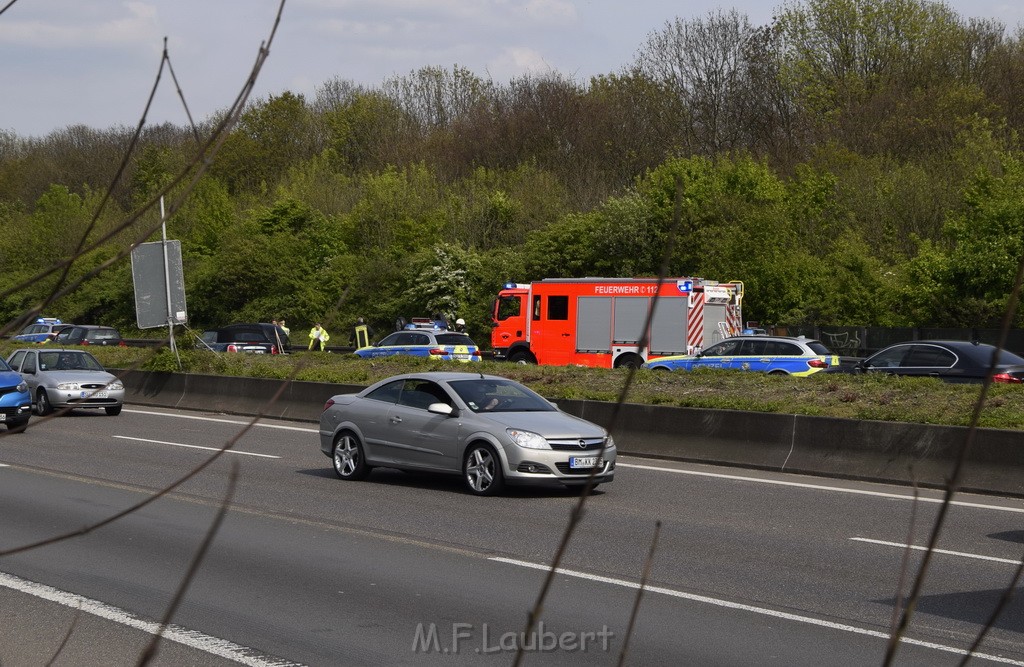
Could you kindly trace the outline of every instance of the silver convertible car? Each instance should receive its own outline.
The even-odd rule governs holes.
[[[327,401],[320,419],[320,442],[323,453],[332,458],[335,471],[342,480],[363,479],[374,466],[461,475],[471,494],[494,495],[506,485],[553,484],[583,486],[593,471],[593,485],[613,481],[616,451],[612,438],[602,427],[560,411],[555,405],[519,383],[502,377],[462,372],[429,372],[399,375],[378,382],[358,393],[335,395]]]
[[[124,398],[124,386],[117,377],[107,372],[94,356],[84,350],[37,349],[18,349],[9,356],[7,362],[26,381],[38,414],[47,415],[55,409],[74,408],[103,408],[108,415],[117,415],[121,412]]]

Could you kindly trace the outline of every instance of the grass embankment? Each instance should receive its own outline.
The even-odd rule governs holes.
[[[626,402],[688,407],[724,409],[964,426],[968,425],[982,386],[949,384],[928,377],[919,379],[816,374],[805,378],[730,371],[704,370],[688,373],[639,370],[626,397]],[[184,372],[285,379],[295,373],[295,380],[366,385],[395,374],[439,368],[497,374],[520,381],[548,398],[614,401],[619,398],[628,373],[625,369],[525,366],[494,362],[463,364],[408,358],[362,360],[353,355],[299,352],[283,356],[225,354],[188,350],[179,352]],[[980,420],[980,426],[1024,430],[1024,385],[992,385]],[[88,347],[106,367],[178,372],[178,361],[168,349]],[[16,347],[6,342],[0,344],[4,358]]]

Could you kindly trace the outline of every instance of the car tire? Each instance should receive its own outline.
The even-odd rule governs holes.
[[[36,403],[36,410],[38,415],[43,416],[51,414],[53,411],[53,407],[49,400],[46,390],[40,389],[37,394]]]
[[[108,406],[104,408],[105,411],[108,416],[115,416],[120,414],[122,410],[123,405],[117,405],[115,406]]]
[[[490,445],[483,443],[476,443],[467,448],[463,463],[463,478],[469,491],[475,495],[484,496],[490,496],[498,494],[504,488],[504,479],[501,460]]]
[[[768,373],[768,375],[776,375],[774,376],[783,375],[787,375],[789,374],[784,371],[780,370],[773,370]]]
[[[524,365],[535,364],[537,363],[533,355],[528,352],[520,350],[509,356],[508,361],[512,363]]]
[[[360,480],[365,478],[371,469],[366,463],[363,447],[357,436],[350,432],[342,432],[335,440],[332,457],[334,471],[340,479],[349,480]]]

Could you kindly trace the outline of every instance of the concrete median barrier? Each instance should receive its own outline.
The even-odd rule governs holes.
[[[597,401],[557,400],[560,409],[610,428],[616,418],[613,433],[620,453],[659,458],[858,479],[936,486],[944,486],[968,436],[968,428],[903,423],[632,404],[621,405],[615,418],[615,404]],[[331,395],[360,391],[362,386],[266,379],[134,371],[114,371],[124,380],[128,404],[181,408],[249,416],[256,415],[308,422],[317,422],[324,404]],[[1024,496],[1024,433],[994,429],[977,429],[966,460],[963,490]]]

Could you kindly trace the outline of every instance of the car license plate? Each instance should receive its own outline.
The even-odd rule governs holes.
[[[591,456],[589,457],[570,457],[569,462],[569,467],[574,469],[577,468],[591,468],[597,466],[597,457]]]
[[[108,398],[108,391],[99,391],[93,392],[83,391],[81,394],[81,398]]]
[[[470,359],[470,355],[466,354],[454,353],[453,352],[452,357],[455,360],[468,360]]]
[[[0,422],[5,421],[6,419],[6,414],[1,412],[0,413]]]

